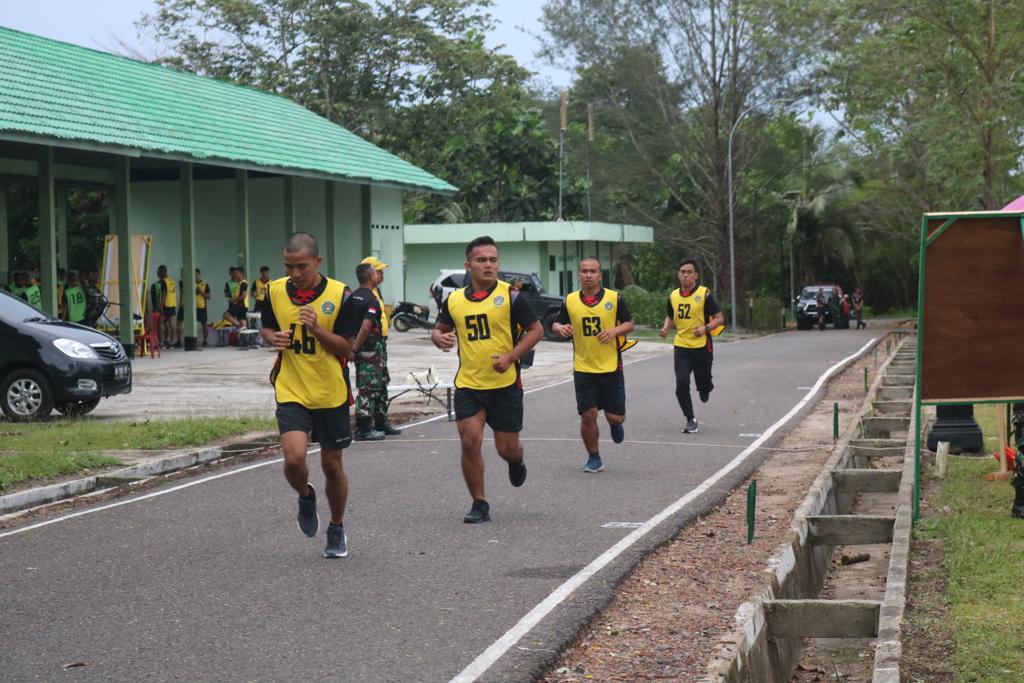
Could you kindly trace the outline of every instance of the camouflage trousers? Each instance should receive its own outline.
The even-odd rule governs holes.
[[[374,354],[356,354],[356,385],[358,392],[355,407],[355,413],[357,422],[383,423],[387,417],[387,390],[386,371],[383,361],[383,354],[379,351]]]

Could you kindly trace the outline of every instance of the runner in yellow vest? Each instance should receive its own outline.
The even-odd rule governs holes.
[[[689,377],[692,372],[701,402],[706,403],[714,387],[712,379],[713,345],[710,335],[724,324],[724,318],[709,288],[698,284],[699,276],[694,259],[685,259],[680,264],[677,274],[680,285],[679,289],[671,291],[667,305],[666,317],[659,335],[664,339],[674,327],[674,363],[677,399],[686,419],[682,433],[695,433],[700,429],[694,413]]]
[[[485,498],[484,465],[481,450],[485,423],[492,429],[498,454],[507,462],[510,483],[517,488],[525,482],[526,473],[519,433],[522,429],[523,391],[519,373],[519,361],[542,339],[543,331],[525,298],[513,295],[509,284],[498,280],[499,262],[498,248],[492,238],[483,235],[467,244],[465,265],[471,281],[464,289],[456,290],[443,303],[430,338],[435,345],[446,352],[458,345],[459,369],[455,378],[454,408],[461,442],[461,462],[463,475],[473,503],[463,522],[476,523],[489,521],[489,505]]]
[[[178,294],[177,282],[167,274],[167,269],[166,265],[159,265],[157,272],[160,299],[159,306],[160,316],[159,335],[162,349],[169,349],[177,340],[177,324]]]
[[[579,272],[581,289],[567,295],[557,320],[551,328],[563,337],[572,339],[574,355],[574,380],[577,408],[580,419],[580,433],[588,455],[583,472],[596,473],[603,470],[603,463],[599,451],[598,411],[603,409],[614,443],[620,443],[624,440],[625,394],[621,354],[618,339],[634,329],[634,324],[626,303],[617,292],[602,287],[601,263],[597,258],[589,257],[580,261]]]
[[[342,522],[349,488],[342,461],[342,452],[351,442],[348,393],[342,370],[342,360],[352,352],[351,342],[342,335],[341,312],[344,288],[340,282],[322,276],[319,271],[322,261],[315,238],[307,233],[299,232],[291,235],[285,243],[283,252],[286,277],[273,281],[268,290],[268,304],[261,310],[263,339],[279,352],[272,378],[277,406],[276,413],[284,456],[284,473],[287,481],[298,494],[298,526],[305,535],[314,538],[319,528],[315,490],[308,482],[307,451],[310,439],[321,446],[321,464],[326,478],[325,493],[331,510],[324,556],[330,558],[347,557],[348,546]]]
[[[203,347],[208,346],[208,308],[210,299],[212,298],[211,289],[208,283],[202,278],[200,269],[196,268],[194,276],[195,287],[196,317],[197,322],[200,326]]]

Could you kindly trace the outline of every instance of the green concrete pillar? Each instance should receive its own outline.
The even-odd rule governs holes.
[[[284,176],[283,181],[284,226],[285,237],[289,236],[296,231],[295,207],[294,198],[294,182],[292,176]]]
[[[337,228],[335,218],[335,182],[328,179],[325,183],[325,228],[326,242],[325,246],[326,274],[328,278],[337,279],[336,236]]]
[[[9,228],[8,221],[8,184],[6,178],[0,176],[0,288],[8,285],[10,274]]]
[[[56,254],[55,189],[53,170],[53,147],[44,146],[39,149],[38,184],[38,211],[39,269],[41,282],[42,309],[51,315],[57,316],[56,285],[57,273]]]
[[[68,238],[68,213],[67,208],[68,188],[65,182],[55,182],[56,200],[56,209],[55,218],[56,222],[57,252],[57,258],[58,268],[69,269]]]
[[[185,351],[195,351],[197,347],[196,297],[194,280],[195,270],[195,224],[193,167],[191,163],[185,162],[179,165],[180,217],[182,248],[182,285],[180,294],[184,308],[183,335],[183,345]]]
[[[247,277],[251,277],[250,264],[250,221],[248,175],[246,170],[238,168],[235,172],[235,187],[237,258],[236,265],[243,267]]]
[[[372,254],[372,188],[366,184],[361,187],[360,203],[361,209],[360,234],[361,236],[361,250],[359,259]]]
[[[115,175],[114,208],[112,214],[117,242],[118,269],[119,339],[130,357],[134,357],[134,347],[132,297],[132,270],[131,237],[129,228],[130,190],[130,158],[119,156],[116,160]]]

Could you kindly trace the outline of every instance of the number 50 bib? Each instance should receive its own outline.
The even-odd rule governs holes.
[[[483,390],[504,388],[516,383],[518,368],[512,368],[501,374],[492,369],[493,356],[510,352],[515,344],[511,319],[512,298],[509,284],[499,280],[486,298],[477,301],[467,298],[465,289],[455,290],[447,300],[449,314],[454,323],[458,339],[459,368],[455,380],[455,387]]]

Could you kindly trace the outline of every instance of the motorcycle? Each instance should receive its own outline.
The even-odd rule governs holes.
[[[405,332],[413,328],[432,329],[435,325],[429,321],[429,308],[407,301],[401,301],[394,309],[391,319],[390,325],[400,332]]]

